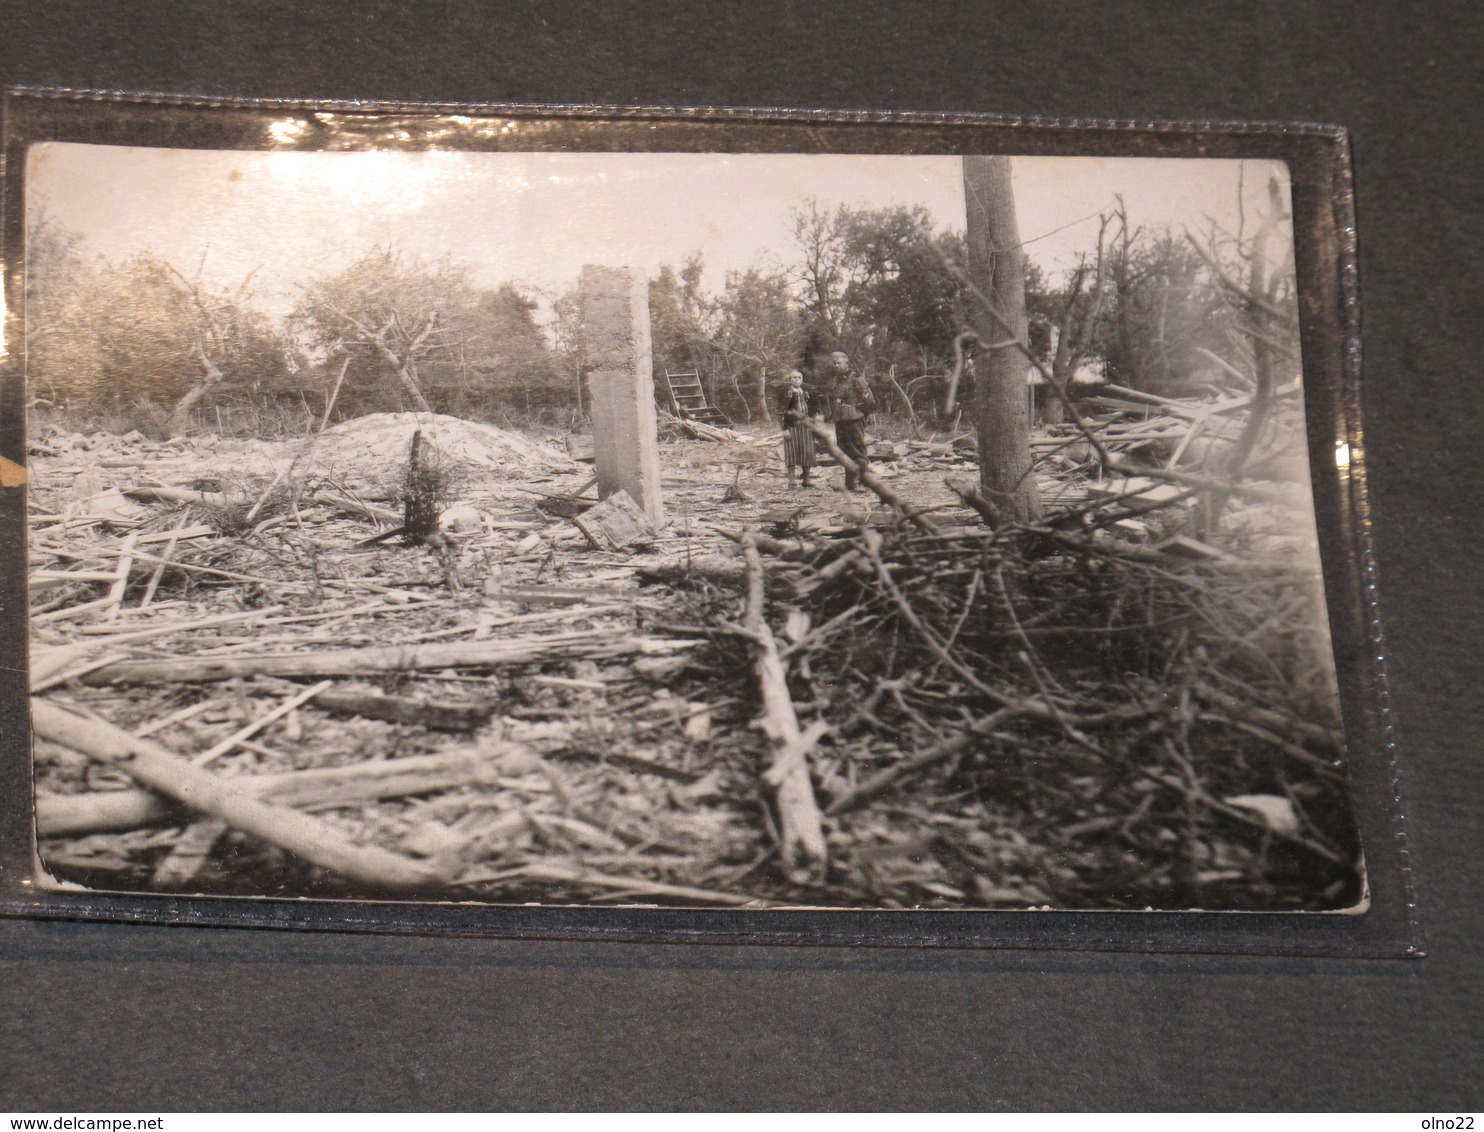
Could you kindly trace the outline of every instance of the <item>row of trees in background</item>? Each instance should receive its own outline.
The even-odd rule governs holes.
[[[251,276],[230,289],[208,286],[200,263],[190,275],[156,255],[141,252],[118,264],[85,256],[80,241],[43,216],[29,231],[26,336],[31,401],[112,423],[170,434],[189,430],[203,412],[248,429],[316,419],[332,408],[337,418],[410,408],[497,419],[563,409],[574,399],[571,364],[536,323],[537,301],[510,284],[487,290],[473,285],[471,268],[448,260],[408,261],[393,249],[376,248],[336,275],[310,280],[291,314],[276,323],[254,303]]]
[[[87,256],[80,241],[43,215],[29,229],[26,332],[32,399],[175,433],[210,415],[264,414],[300,421],[320,417],[334,395],[336,417],[403,408],[438,410],[499,422],[568,415],[583,408],[580,322],[575,294],[549,296],[552,319],[542,328],[537,299],[510,283],[493,289],[476,286],[470,266],[445,259],[421,262],[380,246],[338,273],[305,281],[293,312],[275,323],[254,302],[251,276],[226,289],[204,283],[204,263],[185,268],[144,252],[118,264]],[[844,349],[875,389],[884,411],[915,420],[938,415],[963,332],[980,320],[959,268],[974,259],[963,232],[941,229],[922,207],[828,209],[811,200],[795,211],[793,263],[728,272],[719,290],[706,288],[701,256],[661,269],[648,285],[656,372],[698,372],[712,402],[740,422],[773,417],[776,390],[790,368],[817,373],[832,350]],[[1233,380],[1222,360],[1252,348],[1228,282],[1240,269],[1242,239],[1139,229],[1117,200],[1101,216],[1096,242],[1074,267],[1052,280],[1024,256],[1025,304],[1030,348],[1059,382],[1088,371],[1148,392],[1181,396]]]
[[[955,365],[955,341],[975,320],[974,303],[954,269],[969,259],[964,233],[939,229],[923,207],[865,210],[842,206],[830,211],[811,201],[795,212],[795,262],[789,266],[729,273],[719,294],[709,295],[703,288],[701,257],[661,270],[649,289],[656,368],[700,373],[711,401],[739,420],[754,420],[771,413],[770,395],[789,368],[816,373],[830,352],[842,348],[872,384],[886,411],[913,418],[933,416]],[[1240,271],[1242,238],[1147,229],[1132,224],[1120,198],[1101,215],[1095,245],[1055,280],[1026,255],[1024,265],[1028,343],[1058,381],[1082,374],[1165,396],[1190,395],[1229,385],[1232,377],[1216,358],[1247,350],[1240,306],[1222,280],[1223,271]],[[1054,399],[1043,402],[1051,420],[1059,416]]]
[[[931,215],[921,207],[863,211],[845,205],[829,212],[812,200],[794,213],[797,260],[792,266],[729,272],[720,293],[709,296],[701,286],[703,263],[698,255],[677,270],[665,266],[649,287],[655,366],[675,372],[699,372],[712,402],[737,419],[749,421],[773,415],[774,392],[790,368],[816,375],[832,350],[845,350],[868,380],[894,392],[901,407],[920,406],[932,398],[925,382],[941,375],[963,316],[959,288],[944,264],[962,255],[962,235],[935,231]]]
[[[110,413],[117,418],[177,428],[208,388],[230,389],[246,395],[283,377],[292,364],[280,331],[250,303],[250,278],[233,290],[213,290],[158,257],[142,253],[117,264],[85,257],[80,240],[43,215],[28,231],[26,330],[27,365],[31,402],[61,406],[83,413]]]

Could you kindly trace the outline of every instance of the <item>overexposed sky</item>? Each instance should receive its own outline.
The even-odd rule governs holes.
[[[430,152],[284,152],[180,150],[41,143],[28,152],[27,199],[31,219],[39,208],[87,240],[88,250],[116,260],[146,249],[164,257],[189,276],[202,261],[207,281],[235,287],[252,271],[255,300],[271,313],[284,314],[298,300],[297,286],[317,274],[337,272],[374,246],[391,243],[410,258],[450,256],[473,267],[476,283],[491,287],[507,281],[553,293],[572,287],[583,263],[626,265],[649,272],[702,252],[708,288],[719,289],[727,269],[786,265],[796,258],[791,212],[812,195],[824,209],[924,204],[940,229],[964,227],[960,158],[915,156]],[[1031,259],[1055,274],[1095,244],[1098,215],[1123,194],[1132,226],[1205,228],[1210,218],[1234,233],[1243,197],[1249,219],[1261,205],[1270,173],[1288,185],[1282,163],[1212,159],[1017,157],[1012,164],[1021,235]]]

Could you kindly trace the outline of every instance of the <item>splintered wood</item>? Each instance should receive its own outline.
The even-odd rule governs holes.
[[[447,879],[426,865],[373,846],[359,846],[328,825],[297,810],[262,801],[235,784],[192,765],[152,741],[139,739],[105,722],[78,717],[44,700],[32,699],[31,726],[36,735],[84,753],[100,762],[120,764],[135,781],[195,811],[259,838],[340,875],[378,888],[401,889],[430,888]]]
[[[239,776],[231,784],[264,801],[299,808],[341,806],[392,798],[440,793],[452,789],[492,782],[498,775],[497,764],[470,750],[445,754],[399,758],[322,769]],[[39,796],[36,807],[37,834],[50,837],[131,829],[164,822],[179,821],[187,811],[167,795],[144,789],[123,789],[88,794]]]
[[[1182,401],[1108,387],[1088,412],[1098,445],[1065,424],[1032,438],[1047,523],[1030,530],[1006,525],[978,488],[971,437],[874,442],[861,496],[838,492],[844,457],[824,427],[818,486],[789,490],[773,431],[667,421],[660,465],[669,522],[660,525],[621,487],[593,498],[593,453],[581,441],[525,436],[424,414],[379,415],[286,443],[55,435],[32,438],[30,659],[39,858],[58,881],[114,890],[545,903],[704,904],[733,907],[1334,907],[1354,891],[1351,846],[1334,804],[1341,746],[1323,708],[1333,677],[1322,632],[1301,619],[1319,591],[1311,541],[1294,532],[1303,483],[1256,475],[1291,457],[1293,396],[1283,389],[1238,483],[1228,472],[1251,398]],[[463,478],[426,547],[403,544],[407,455],[419,429]]]
[[[196,683],[259,675],[299,677],[407,672],[455,667],[488,669],[505,665],[528,665],[568,659],[605,659],[635,655],[655,655],[695,647],[695,642],[635,637],[616,637],[605,631],[561,634],[447,644],[412,645],[216,659],[186,658],[121,662],[95,669],[83,678],[89,684],[156,684],[181,681]]]
[[[828,727],[818,721],[801,730],[777,644],[765,620],[764,569],[753,536],[744,534],[742,543],[747,569],[747,593],[742,627],[757,649],[756,670],[763,706],[759,726],[774,744],[773,760],[764,780],[774,789],[781,833],[781,852],[792,881],[802,884],[823,879],[827,863],[827,849],[809,772],[808,753]]]

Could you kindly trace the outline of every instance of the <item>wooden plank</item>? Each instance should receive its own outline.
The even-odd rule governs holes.
[[[1131,476],[1125,478],[1111,479],[1087,485],[1087,494],[1090,499],[1137,498],[1141,502],[1159,503],[1173,501],[1188,493],[1188,488],[1145,477]]]
[[[41,698],[31,699],[32,728],[36,734],[88,755],[96,761],[119,767],[143,786],[174,798],[186,806],[290,852],[308,862],[361,883],[390,890],[441,887],[447,879],[430,866],[376,846],[357,845],[339,831],[314,817],[280,806],[266,804],[232,781],[196,767],[150,740],[140,739],[103,721],[81,718]]]
[[[323,710],[427,727],[437,730],[464,732],[476,730],[487,722],[494,710],[493,704],[445,703],[422,698],[342,690],[321,692],[315,699],[316,706]]]
[[[167,855],[156,866],[151,877],[150,887],[169,890],[184,889],[193,881],[218,839],[228,830],[226,823],[216,818],[207,818],[188,825]]]
[[[571,605],[587,603],[607,603],[617,601],[636,601],[642,596],[635,591],[596,587],[566,587],[544,586],[508,587],[502,585],[497,577],[486,578],[485,596],[493,600],[507,601],[533,605]]]
[[[625,490],[619,489],[597,505],[572,520],[597,550],[617,550],[638,542],[652,541],[657,535],[656,529],[646,514]]]
[[[226,780],[264,801],[297,807],[351,805],[391,798],[425,795],[493,781],[499,773],[498,758],[492,761],[476,751],[468,750],[435,755],[379,760],[337,767],[256,775],[234,776]],[[143,826],[183,820],[188,811],[163,795],[143,788],[63,795],[38,793],[35,809],[37,836],[58,837],[134,829]]]
[[[271,675],[289,678],[423,670],[457,667],[479,669],[577,659],[608,659],[626,656],[663,654],[695,647],[696,641],[614,635],[608,631],[590,631],[540,636],[435,644],[422,644],[241,657],[204,657],[187,656],[113,663],[85,675],[83,681],[97,686],[148,683],[203,683],[251,675]]]

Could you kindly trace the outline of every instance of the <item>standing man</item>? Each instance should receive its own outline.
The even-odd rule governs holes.
[[[865,435],[866,416],[876,411],[875,399],[864,379],[852,371],[848,355],[841,350],[831,354],[831,369],[823,391],[825,417],[835,425],[836,444],[844,455],[853,461],[859,471],[867,470],[868,462]],[[857,475],[846,469],[845,474],[845,490],[852,491],[858,490]]]

